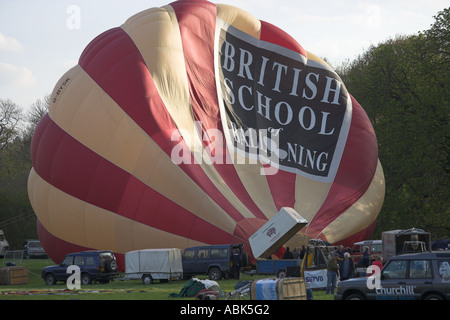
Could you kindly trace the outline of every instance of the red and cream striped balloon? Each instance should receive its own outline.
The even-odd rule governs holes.
[[[283,207],[292,207],[310,222],[301,233],[332,242],[362,240],[371,235],[384,198],[384,176],[379,162],[375,133],[363,109],[342,87],[340,91],[347,103],[342,127],[341,148],[334,163],[335,170],[330,179],[319,178],[280,166],[275,174],[261,174],[261,169],[267,170],[267,164],[197,161],[212,141],[204,138],[213,131],[228,135],[226,128],[229,113],[223,108],[227,98],[220,93],[235,89],[225,82],[219,66],[230,52],[219,46],[220,30],[229,31],[252,47],[271,52],[275,57],[284,55],[303,65],[332,74],[331,68],[323,61],[303,48],[285,32],[235,7],[202,1],[176,1],[164,7],[146,10],[128,19],[122,26],[106,31],[93,40],[84,51],[77,66],[68,71],[55,86],[49,111],[36,128],[31,149],[33,165],[29,178],[29,197],[38,218],[39,238],[52,260],[59,262],[66,253],[86,249],[110,249],[120,255],[126,252],[144,248],[185,247],[204,244],[248,243],[248,238]],[[276,111],[288,110],[277,115],[287,131],[287,121],[299,117],[299,105],[278,104]],[[252,52],[236,48],[236,64],[241,62],[241,71],[247,71]],[[256,101],[257,81],[263,81],[260,67],[253,86],[242,86],[239,92],[251,96]],[[313,73],[309,80],[305,96],[311,97],[318,74]],[[174,149],[190,151],[180,162],[173,159]],[[231,150],[226,142],[213,153],[230,155]],[[284,70],[274,63],[272,69],[263,69],[279,77]],[[261,108],[248,108],[254,120],[263,115]],[[285,159],[295,156],[292,142]],[[312,105],[304,112],[314,112]],[[293,75],[302,74],[297,67]],[[277,96],[282,99],[291,99],[286,95]],[[239,62],[237,55],[246,53]],[[271,57],[261,61],[272,63]]]

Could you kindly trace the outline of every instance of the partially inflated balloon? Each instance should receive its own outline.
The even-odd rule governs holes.
[[[52,93],[49,112],[36,128],[32,144],[33,167],[29,179],[29,196],[37,216],[40,240],[50,257],[58,261],[68,252],[85,249],[110,249],[119,255],[135,249],[170,247],[183,248],[199,244],[248,243],[248,238],[283,207],[292,207],[309,222],[301,233],[334,243],[338,241],[361,240],[371,235],[384,198],[384,178],[378,155],[375,133],[363,109],[347,91],[339,76],[322,60],[305,50],[285,32],[235,7],[202,1],[177,1],[169,5],[144,11],[128,19],[122,26],[106,31],[88,45],[76,66],[63,75]]]

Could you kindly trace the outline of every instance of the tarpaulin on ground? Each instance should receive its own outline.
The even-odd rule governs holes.
[[[178,294],[172,293],[168,296],[173,297],[194,297],[201,291],[205,289],[209,289],[217,291],[219,297],[224,297],[225,293],[220,287],[217,282],[209,280],[202,280],[195,278],[191,278],[185,285]]]

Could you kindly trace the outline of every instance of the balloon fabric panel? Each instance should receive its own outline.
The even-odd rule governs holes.
[[[94,39],[82,53],[78,65],[64,74],[53,91],[49,114],[36,127],[31,150],[33,165],[29,180],[30,200],[37,215],[39,236],[45,248],[53,259],[61,259],[64,252],[87,249],[114,249],[122,261],[124,252],[137,249],[173,246],[183,248],[199,244],[246,243],[245,249],[249,254],[248,238],[282,207],[292,207],[310,222],[301,233],[333,242],[363,240],[371,235],[383,201],[384,191],[384,176],[379,162],[376,138],[369,119],[360,105],[342,86],[341,97],[348,98],[347,113],[343,121],[349,126],[333,181],[315,180],[308,176],[284,170],[269,175],[271,167],[260,163],[247,165],[243,155],[232,153],[227,143],[217,144],[217,140],[228,129],[221,104],[223,84],[219,74],[218,40],[222,33],[229,34],[235,28],[260,50],[269,48],[276,58],[279,50],[298,62],[304,61],[304,72],[324,72],[339,83],[340,79],[324,61],[306,50],[286,32],[267,22],[259,20],[239,8],[202,1],[183,0],[160,8],[148,9],[129,18],[122,26],[108,30]],[[176,164],[172,161],[173,150],[179,150],[182,161]],[[209,164],[206,160],[224,159]]]

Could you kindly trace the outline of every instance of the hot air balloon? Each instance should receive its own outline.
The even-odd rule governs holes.
[[[379,160],[375,133],[364,110],[348,92],[338,75],[322,59],[307,51],[284,31],[236,7],[204,1],[177,1],[160,8],[153,8],[134,15],[122,25],[100,34],[84,50],[77,65],[62,76],[53,90],[49,112],[40,122],[34,133],[31,151],[33,166],[29,176],[29,197],[38,219],[39,238],[49,256],[58,263],[66,253],[87,249],[110,249],[120,257],[126,252],[146,248],[186,247],[205,244],[243,243],[283,207],[293,208],[309,222],[301,231],[303,235],[332,242],[361,240],[371,235],[384,198],[384,176]]]

